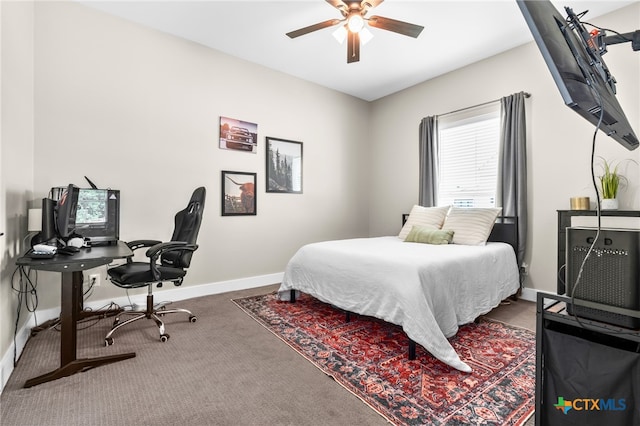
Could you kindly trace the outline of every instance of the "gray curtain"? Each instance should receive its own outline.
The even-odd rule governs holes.
[[[518,221],[518,249],[517,256],[518,264],[522,266],[525,254],[527,229],[528,225],[527,202],[527,173],[526,148],[525,99],[528,95],[523,92],[501,98],[501,117],[499,169],[497,195],[497,205],[502,207],[502,215],[507,216],[516,216]]]
[[[438,125],[437,116],[430,116],[422,119],[419,128],[419,169],[420,173],[419,178],[419,205],[427,207],[435,206],[437,199],[438,177],[438,158],[437,127]]]

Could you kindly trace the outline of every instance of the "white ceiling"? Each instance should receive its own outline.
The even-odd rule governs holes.
[[[99,1],[88,0],[80,2],[140,24],[196,42],[226,53],[368,101],[374,100],[531,41],[531,36],[515,0],[483,1],[479,0],[417,1],[388,0],[368,12],[368,16],[377,15],[425,26],[420,36],[415,39],[380,29],[370,28],[375,37],[360,50],[360,62],[346,64],[346,44],[340,45],[332,35],[335,27],[321,30],[293,39],[288,38],[284,33],[326,20],[341,17],[340,13],[324,0],[254,1],[241,0],[229,1],[212,0],[204,1]],[[554,5],[564,14],[564,6],[572,7],[576,13],[589,10],[584,20],[589,21],[600,15],[630,4],[635,1],[619,1],[553,0]],[[636,29],[614,29],[625,33]]]

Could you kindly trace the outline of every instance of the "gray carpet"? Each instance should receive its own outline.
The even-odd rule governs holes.
[[[103,340],[110,327],[112,318],[79,325],[78,357],[98,356],[136,351],[135,358],[95,368],[89,371],[26,389],[21,388],[26,380],[56,368],[59,362],[59,333],[52,328],[40,333],[29,341],[0,398],[1,422],[3,426],[160,424],[225,425],[387,425],[386,420],[307,361],[238,308],[230,299],[273,292],[277,285],[180,301],[176,306],[191,309],[198,317],[197,323],[188,323],[186,315],[174,314],[164,318],[170,338],[166,343],[159,342],[157,329],[152,321],[139,321],[120,330],[114,336],[114,345],[105,348]],[[519,326],[535,330],[535,304],[519,301],[496,309],[488,316]]]

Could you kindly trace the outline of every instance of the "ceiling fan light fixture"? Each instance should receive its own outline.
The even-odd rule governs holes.
[[[367,29],[369,28],[364,27],[360,32],[359,34],[362,45],[366,45],[374,36],[372,32]]]
[[[346,27],[346,25],[340,25],[333,33],[333,37],[341,44],[343,44],[347,36],[348,31]]]
[[[347,21],[348,30],[354,33],[359,33],[364,27],[364,18],[358,13],[351,13]]]

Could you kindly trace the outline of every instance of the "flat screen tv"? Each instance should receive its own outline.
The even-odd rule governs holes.
[[[564,18],[549,0],[517,0],[518,5],[559,90],[565,104],[629,150],[638,148],[639,141],[616,97],[615,81],[601,57],[601,50],[596,39],[587,31],[577,15],[569,8],[565,8],[568,17]]]

